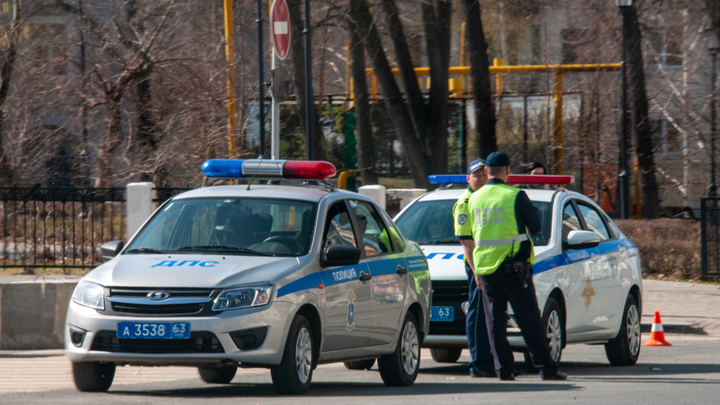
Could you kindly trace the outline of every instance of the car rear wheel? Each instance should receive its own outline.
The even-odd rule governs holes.
[[[619,366],[625,366],[634,365],[638,360],[641,344],[640,317],[641,317],[637,302],[634,296],[629,295],[626,302],[621,326],[617,336],[605,345],[606,354],[609,361],[612,365]]]
[[[368,370],[372,368],[374,366],[376,359],[367,359],[369,360],[352,361],[344,362],[345,367],[350,370]]]
[[[72,363],[73,378],[76,386],[79,391],[86,392],[104,392],[108,390],[112,384],[117,366],[113,363],[85,362]]]
[[[198,368],[199,373],[202,380],[207,383],[214,384],[226,384],[230,383],[236,374],[237,370],[237,366],[227,366],[223,367],[214,367],[206,368],[202,367]]]
[[[397,344],[395,352],[392,354],[384,356],[378,359],[378,366],[383,382],[388,386],[409,386],[413,384],[417,376],[420,365],[420,343],[418,332],[417,323],[413,314],[408,312],[405,317]]]
[[[563,336],[565,331],[562,319],[562,313],[559,305],[555,299],[551,297],[548,299],[543,312],[543,322],[546,327],[546,332],[548,340],[548,344],[550,349],[551,359],[557,363],[559,363],[562,355],[563,345]]]
[[[313,339],[311,326],[305,317],[301,315],[296,315],[291,325],[280,365],[271,368],[271,374],[274,387],[277,392],[281,394],[302,394],[308,391],[311,382],[313,370]]]
[[[439,363],[455,363],[460,357],[462,352],[462,348],[432,348],[430,350],[433,360]]]

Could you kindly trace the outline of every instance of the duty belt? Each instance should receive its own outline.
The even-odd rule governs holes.
[[[525,241],[529,239],[529,236],[526,234],[521,234],[516,236],[508,238],[501,239],[481,240],[475,240],[475,246],[479,247],[502,246],[516,243]]]

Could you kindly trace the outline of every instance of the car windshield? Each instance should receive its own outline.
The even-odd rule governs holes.
[[[175,199],[166,204],[144,227],[128,247],[125,253],[134,254],[163,253],[202,253],[274,256],[303,256],[309,251],[316,214],[316,204],[310,202],[284,199],[249,198],[189,198],[187,199]]]
[[[452,210],[456,200],[433,200],[431,201],[419,201],[408,207],[395,221],[396,225],[407,239],[424,244],[459,244],[455,237]],[[551,232],[551,203],[545,202],[531,201],[540,214],[542,227],[542,231],[532,237],[535,246],[545,246],[549,243]]]

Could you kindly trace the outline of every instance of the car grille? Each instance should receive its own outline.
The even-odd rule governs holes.
[[[116,331],[99,331],[96,335],[90,350],[119,353],[140,353],[163,354],[188,353],[223,353],[225,352],[217,337],[212,332],[191,332],[190,339],[136,339],[116,338]]]
[[[442,281],[432,281],[432,306],[450,306],[454,307],[454,320],[450,322],[430,321],[430,335],[466,335],[465,320],[465,316],[461,306],[465,301],[468,301],[468,281],[464,280],[454,281],[440,280]]]
[[[166,304],[161,303],[151,304],[120,302],[110,302],[109,311],[118,315],[149,316],[175,316],[204,315],[212,315],[211,311],[212,301],[204,303],[172,303],[170,299]],[[114,287],[109,289],[108,297],[117,298],[122,298],[141,299],[146,297],[149,292],[156,291],[163,291],[168,293],[174,299],[181,298],[213,298],[215,294],[215,290],[211,289],[157,288],[132,288]]]
[[[433,302],[438,301],[456,301],[461,303],[468,300],[468,290],[469,288],[467,280],[455,281],[447,281],[444,280],[440,281],[432,281]]]

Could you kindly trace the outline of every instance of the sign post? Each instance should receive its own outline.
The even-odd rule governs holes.
[[[284,60],[287,56],[289,52],[290,42],[290,25],[288,8],[285,0],[273,0],[270,12],[270,19],[272,38],[274,51],[272,61],[273,81],[272,86],[274,90],[272,93],[272,113],[271,152],[272,159],[279,159],[279,103],[280,101],[277,95],[277,89],[285,83],[276,83],[279,76],[279,60]]]

